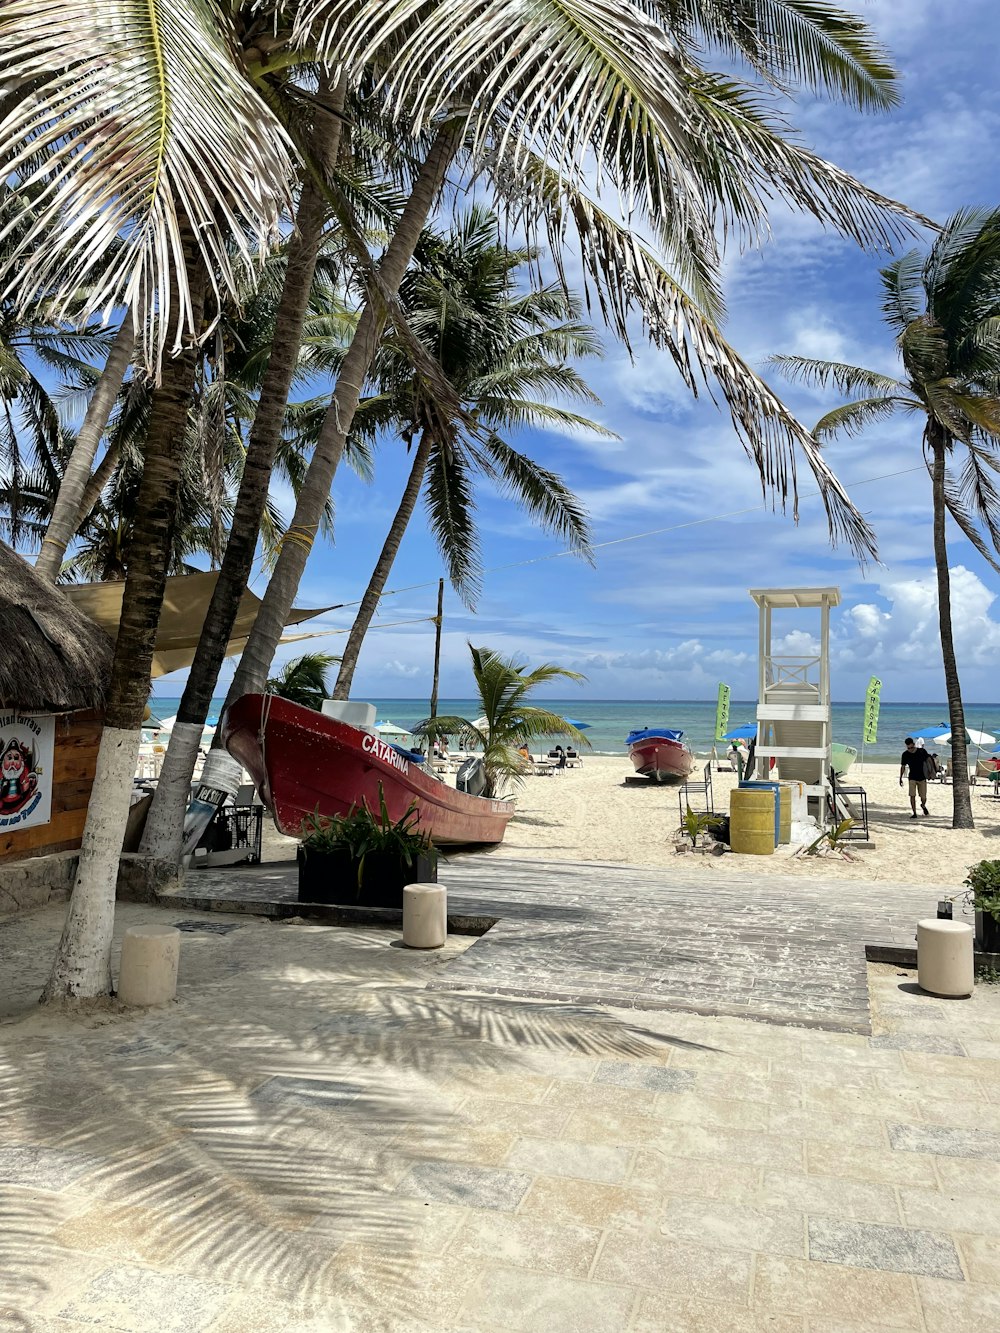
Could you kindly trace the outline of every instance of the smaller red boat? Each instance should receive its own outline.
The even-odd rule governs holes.
[[[272,695],[249,694],[233,702],[221,721],[223,743],[249,772],[280,833],[299,838],[304,820],[315,813],[328,817],[347,814],[352,807],[365,803],[377,813],[381,785],[390,819],[398,822],[412,804],[416,806],[419,829],[431,835],[435,844],[501,843],[516,803],[466,794],[428,773],[412,756],[368,731]]]
[[[631,732],[626,739],[629,755],[638,773],[656,783],[678,785],[685,781],[695,766],[695,757],[687,746],[682,743],[683,732],[664,728],[648,728]]]

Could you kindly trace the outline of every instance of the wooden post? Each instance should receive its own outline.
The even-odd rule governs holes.
[[[443,612],[443,596],[444,582],[443,578],[439,580],[437,607],[437,612],[435,620],[435,648],[432,689],[430,702],[429,715],[433,720],[437,713],[439,682],[440,658]]]

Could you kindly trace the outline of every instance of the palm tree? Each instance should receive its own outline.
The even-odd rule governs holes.
[[[330,696],[326,674],[329,666],[340,660],[337,656],[323,653],[307,653],[285,664],[278,676],[270,678],[267,682],[267,692],[291,701],[304,707],[319,711],[324,700]]]
[[[524,762],[517,750],[539,737],[566,736],[581,746],[589,745],[587,738],[563,718],[547,709],[532,705],[527,701],[534,690],[555,680],[586,680],[581,674],[552,664],[543,664],[529,672],[526,664],[487,648],[476,648],[470,642],[471,664],[482,715],[474,721],[458,716],[440,716],[420,722],[414,729],[415,733],[436,736],[458,734],[468,748],[482,749],[486,778],[485,797],[494,797],[523,782]]]
[[[964,209],[952,215],[926,254],[914,249],[882,270],[883,315],[895,336],[904,376],[895,378],[857,366],[793,356],[772,357],[770,362],[789,378],[824,387],[831,383],[843,393],[860,396],[826,414],[813,430],[819,442],[843,432],[851,436],[899,412],[921,418],[923,455],[932,481],[933,538],[941,645],[950,719],[954,773],[953,828],[974,828],[968,770],[966,728],[953,636],[946,529],[947,514],[994,569],[1000,570],[995,552],[1000,552],[1000,496],[994,476],[1000,469],[1000,210]]]
[[[498,222],[488,209],[477,206],[458,219],[448,235],[425,234],[399,295],[410,329],[426,343],[458,395],[457,411],[445,417],[425,392],[422,377],[414,371],[405,349],[390,336],[380,349],[375,397],[361,407],[356,423],[368,430],[393,423],[414,457],[404,492],[348,637],[333,698],[348,699],[360,650],[425,482],[430,521],[454,586],[468,599],[474,587],[478,563],[471,475],[477,469],[504,483],[526,510],[576,549],[587,552],[587,523],[573,496],[556,477],[510,446],[500,433],[540,421],[582,427],[615,438],[612,432],[563,408],[533,399],[538,391],[599,401],[565,359],[600,354],[592,330],[578,322],[579,308],[557,286],[516,292],[517,271],[539,257],[533,249],[510,250],[498,243]]]
[[[388,111],[434,138],[377,272],[378,286],[362,311],[291,526],[300,539],[284,545],[230,690],[230,698],[261,688],[288,614],[376,351],[384,320],[446,174],[460,160],[489,179],[499,200],[531,229],[544,220],[558,252],[573,229],[604,315],[627,340],[629,314],[638,310],[655,342],[669,350],[693,390],[697,374],[717,381],[743,441],[765,480],[784,499],[794,488],[794,455],[802,451],[824,496],[831,527],[860,549],[872,549],[872,535],[802,428],[720,336],[715,321],[722,312],[715,233],[732,227],[758,237],[766,229],[766,200],[777,195],[861,241],[881,243],[900,230],[890,213],[900,208],[784,137],[781,120],[769,117],[755,87],[705,71],[698,60],[704,45],[738,58],[772,90],[798,81],[868,109],[895,102],[893,72],[862,22],[824,5],[741,0],[727,7],[693,0],[679,7],[624,0],[533,0],[522,5],[486,0],[472,12],[466,0],[414,7],[411,0],[299,0],[296,32],[310,35],[321,58],[344,60],[352,71],[377,64]],[[617,224],[588,198],[581,183],[595,162],[602,182],[623,201],[630,225]],[[667,256],[661,260],[633,237],[641,218]]]
[[[536,0],[516,11],[506,0],[483,0],[471,25],[465,0],[446,0],[417,10],[407,1],[299,0],[293,42],[338,65],[346,55],[351,79],[387,93],[379,129],[388,144],[393,122],[400,129],[389,151],[389,170],[397,178],[400,136],[419,149],[405,205],[375,270],[339,195],[326,196],[352,241],[365,298],[292,519],[228,697],[262,688],[309,555],[387,317],[405,337],[395,296],[447,173],[458,158],[486,176],[512,221],[548,231],[557,266],[567,233],[576,235],[589,285],[607,321],[627,342],[631,316],[638,312],[652,341],[670,351],[693,392],[699,376],[718,382],[745,448],[783,502],[795,488],[794,454],[802,451],[825,499],[832,533],[868,550],[872,536],[804,430],[719,333],[718,265],[713,239],[716,220],[760,236],[766,229],[766,198],[777,194],[864,243],[883,243],[901,229],[895,215],[908,212],[782,137],[784,127],[742,83],[707,76],[696,61],[703,43],[738,57],[770,87],[787,88],[794,79],[869,110],[894,103],[894,76],[865,25],[831,6],[771,0],[763,13],[757,0],[722,7],[699,0],[668,12],[631,0],[601,7],[607,27],[594,23],[588,7]],[[191,728],[175,730],[176,782],[159,784],[157,803],[173,802],[172,828],[178,827],[204,718],[207,714],[252,551],[252,536],[245,534],[241,558],[217,587],[181,710]],[[630,217],[618,222],[594,204],[579,183],[589,154],[596,154],[603,181],[616,188]],[[637,239],[632,215],[645,220],[667,257],[666,261]],[[434,49],[441,58],[424,67],[417,53]],[[373,95],[356,108],[355,125],[361,123]],[[362,136],[351,133],[352,153]]]

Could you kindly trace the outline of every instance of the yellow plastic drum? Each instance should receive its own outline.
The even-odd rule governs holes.
[[[798,785],[788,782],[781,782],[779,789],[779,844],[786,845],[791,842],[791,814],[793,786]]]
[[[730,797],[730,845],[734,853],[756,855],[769,855],[775,852],[775,796],[773,790],[736,789],[732,790]]]

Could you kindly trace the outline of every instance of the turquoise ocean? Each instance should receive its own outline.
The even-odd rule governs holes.
[[[624,754],[624,738],[631,729],[647,726],[664,726],[683,730],[686,742],[699,754],[712,749],[716,710],[715,701],[679,700],[651,701],[564,699],[538,699],[539,703],[565,717],[590,723],[585,733],[595,754]],[[942,703],[882,702],[876,744],[865,747],[865,760],[897,763],[907,734],[941,723],[947,731],[947,706]],[[408,729],[428,715],[427,699],[383,698],[370,700],[376,705],[378,718]],[[835,741],[861,748],[863,703],[833,703],[833,733]],[[1000,704],[966,703],[966,726],[996,736],[1000,745]],[[479,712],[473,699],[444,698],[439,702],[438,713],[475,719]],[[756,702],[733,700],[730,707],[730,727],[754,723]],[[175,713],[180,702],[179,698],[155,697],[150,701],[154,715],[162,719]],[[219,699],[214,708],[220,709],[224,700]]]

